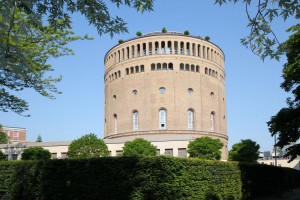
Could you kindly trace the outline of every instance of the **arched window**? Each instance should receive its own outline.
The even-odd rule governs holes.
[[[168,41],[167,43],[168,47],[167,48],[167,52],[168,54],[172,54],[171,43],[171,41]]]
[[[138,131],[138,119],[139,121],[138,116],[138,111],[134,111],[133,114],[133,131]]]
[[[211,75],[211,71],[213,70],[209,69],[209,75]]]
[[[126,75],[129,75],[129,68],[126,68]]]
[[[206,66],[205,70],[205,74],[208,74],[208,68]]]
[[[180,42],[180,54],[184,54],[184,42]]]
[[[118,71],[118,77],[121,77],[121,73],[122,72]]]
[[[131,67],[130,69],[130,73],[133,74],[134,72],[134,67]]]
[[[197,72],[201,71],[199,70],[199,66],[197,64],[196,68],[196,72]]]
[[[141,55],[141,51],[140,44],[137,44],[137,57],[139,57]]]
[[[118,78],[117,73],[116,71],[115,73],[115,79],[117,79]]]
[[[165,130],[166,128],[166,110],[164,109],[160,109],[159,112],[159,129],[161,130]]]
[[[190,67],[189,64],[186,64],[185,66],[185,70],[188,71],[190,71]]]
[[[193,43],[192,46],[192,56],[196,56],[196,50],[195,43]]]
[[[174,54],[178,54],[178,42],[176,40],[174,43]]]
[[[180,65],[180,70],[184,71],[184,64],[182,62]]]
[[[144,72],[144,65],[141,65],[140,68],[140,72]]]
[[[191,71],[195,72],[193,71],[195,71],[195,66],[193,65],[191,65]]]
[[[132,51],[131,49],[132,57],[130,58],[134,58],[135,53],[135,49],[133,44],[132,47]]]
[[[138,73],[139,73],[139,66],[136,66],[135,68],[135,72]]]
[[[164,54],[166,53],[165,48],[165,42],[163,40],[161,43],[161,53]]]
[[[194,130],[194,113],[192,109],[189,109],[188,112],[188,130]]]
[[[151,71],[155,71],[155,64],[153,62],[151,65]]]
[[[149,42],[149,55],[152,55],[152,42]]]
[[[113,115],[114,119],[114,133],[117,133],[117,115],[115,114]]]
[[[127,54],[127,59],[129,59],[130,58],[129,47],[126,48]]]
[[[163,70],[167,70],[167,63],[163,63]]]
[[[190,55],[190,43],[188,41],[186,44],[186,55]]]
[[[215,131],[215,113],[212,111],[210,114],[210,129],[211,131]]]
[[[142,56],[145,56],[146,54],[146,43],[143,43],[142,46],[143,50],[142,51]]]
[[[159,54],[159,47],[158,49],[159,45],[158,42],[155,42],[155,54]]]
[[[161,70],[161,64],[159,63],[157,63],[157,70]]]
[[[173,63],[169,63],[168,65],[168,69],[171,70],[173,70]]]

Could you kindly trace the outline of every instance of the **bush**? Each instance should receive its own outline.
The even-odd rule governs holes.
[[[0,151],[0,162],[2,160],[6,160],[6,158],[2,151]]]
[[[190,35],[189,31],[187,30],[185,30],[184,33],[184,35]]]
[[[131,141],[129,141],[125,142],[123,149],[123,156],[156,156],[156,150],[157,148],[148,141],[144,139],[140,138],[138,138]]]
[[[162,33],[167,33],[167,29],[165,27],[163,28],[162,29]]]
[[[205,36],[204,39],[208,41],[210,40],[210,37],[209,36]]]
[[[30,147],[24,150],[23,151],[21,155],[21,159],[24,160],[47,160],[51,158],[51,154],[48,149],[44,149],[41,147]]]
[[[136,35],[139,37],[143,35],[142,34],[139,30],[137,33],[136,31]]]
[[[68,158],[76,159],[91,158],[95,158],[104,156],[108,156],[109,154],[108,148],[104,141],[100,139],[98,139],[96,135],[92,133],[84,135],[80,138],[73,141],[71,143],[69,146],[67,156],[68,154]]]
[[[0,162],[0,199],[222,199],[226,200],[243,199],[252,199],[268,193],[276,193],[277,189],[287,190],[299,187],[300,172],[293,169],[254,164],[241,164],[234,162],[206,161],[192,158],[186,159],[167,157],[147,157],[142,158],[134,157],[104,157],[95,159],[85,159],[77,160],[73,159],[38,161],[12,161]]]
[[[223,147],[223,143],[218,139],[213,139],[209,137],[200,137],[202,138],[197,138],[193,141],[190,141],[188,145],[188,153],[189,153],[191,157],[196,157],[201,159],[212,160],[220,160],[221,156],[221,151],[219,150]]]
[[[119,45],[120,44],[124,42],[124,41],[125,40],[121,39],[119,40],[118,41]]]

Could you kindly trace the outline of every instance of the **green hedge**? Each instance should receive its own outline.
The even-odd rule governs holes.
[[[84,160],[71,160],[27,161],[12,161],[0,162],[0,199],[41,199],[45,200],[60,199],[121,199],[206,199],[249,199],[279,190],[287,190],[299,186],[298,181],[300,177],[298,170],[261,165],[240,164],[235,162],[206,161],[195,159],[185,159],[166,157],[140,158],[127,157],[109,157],[105,158]]]

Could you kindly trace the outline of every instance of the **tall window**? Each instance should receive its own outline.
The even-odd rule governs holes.
[[[166,128],[166,110],[164,109],[160,109],[159,112],[159,126],[160,130],[165,130]]]
[[[189,109],[188,112],[188,130],[194,130],[194,114],[193,110]]]
[[[139,112],[135,111],[133,113],[133,131],[138,131],[138,113]]]
[[[117,116],[118,115],[114,114],[114,133],[117,133]]]
[[[213,112],[211,112],[210,117],[210,127],[211,131],[215,131],[215,113]]]

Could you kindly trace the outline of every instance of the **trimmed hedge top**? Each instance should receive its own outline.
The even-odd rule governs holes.
[[[278,188],[286,190],[294,188],[299,186],[300,172],[292,169],[275,167],[264,165],[241,164],[234,162],[207,161],[196,159],[187,158],[187,159],[167,157],[152,157],[148,158],[126,157],[106,157],[97,159],[72,160],[74,159],[39,161],[12,161],[0,162],[0,199],[118,199],[122,200],[131,199],[241,199],[249,199],[273,192]],[[267,187],[267,191],[263,190]]]

